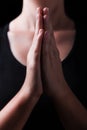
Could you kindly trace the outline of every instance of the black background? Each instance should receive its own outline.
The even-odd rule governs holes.
[[[87,13],[86,0],[65,0],[65,10],[68,16],[72,18],[73,20],[79,24],[86,24],[87,18]],[[22,6],[22,0],[0,0],[0,26],[1,26],[7,23],[13,19],[20,14]]]

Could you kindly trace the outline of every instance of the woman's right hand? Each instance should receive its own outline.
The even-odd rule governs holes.
[[[43,28],[42,12],[42,9],[40,8],[37,9],[36,20],[36,27],[34,36],[32,44],[27,56],[27,67],[26,78],[24,84],[25,84],[24,87],[26,86],[28,91],[30,92],[30,95],[39,96],[41,95],[43,91],[42,88],[41,76],[40,67],[40,60],[41,46],[44,33]]]
[[[32,44],[27,56],[27,60],[26,75],[24,83],[20,90],[6,105],[0,112],[0,126],[1,130],[11,130],[11,129],[15,130],[19,130],[23,129],[24,126],[28,118],[29,118],[32,111],[34,107],[42,93],[43,92],[41,79],[40,64],[40,58],[41,46],[44,33],[43,30],[42,19],[41,10],[39,7],[37,11],[36,23],[36,27],[34,36]]]

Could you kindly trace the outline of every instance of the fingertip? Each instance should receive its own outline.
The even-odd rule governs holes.
[[[39,7],[36,9],[36,13],[38,13],[42,14],[43,10],[41,7]]]
[[[41,7],[37,7],[36,12],[39,12],[40,8]]]
[[[47,23],[48,25],[49,17],[49,13],[48,12],[49,8],[44,8],[43,19],[46,26],[48,26]]]
[[[43,14],[48,14],[49,13],[49,9],[50,8],[46,7],[44,8],[43,9]]]
[[[43,28],[43,18],[41,13],[40,12],[36,14],[36,31],[38,35],[39,29]]]
[[[46,15],[44,15],[43,18],[45,20],[49,17]]]

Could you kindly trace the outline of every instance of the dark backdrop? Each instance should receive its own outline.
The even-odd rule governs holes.
[[[22,4],[22,0],[0,0],[0,26],[1,26],[7,23],[16,17],[21,11]]]

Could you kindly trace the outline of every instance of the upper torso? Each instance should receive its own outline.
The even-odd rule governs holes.
[[[8,36],[10,47],[10,48],[12,52],[12,53],[17,60],[21,63],[26,66],[26,60],[27,54],[32,44],[33,39],[34,35],[34,32],[28,31],[18,31],[20,30],[14,31],[12,30],[11,32],[9,28]],[[60,53],[60,58],[62,62],[67,56],[71,50],[73,46],[74,43],[76,30],[74,28],[73,30],[69,29],[71,30],[54,31],[54,36],[56,41],[56,45],[58,49],[58,50]]]
[[[24,81],[26,73],[26,66],[21,63],[23,62],[20,62],[24,60],[18,60],[18,58],[17,56],[26,50],[27,53],[26,47],[22,46],[21,50],[20,51],[18,50],[20,53],[16,55],[17,52],[17,50],[15,54],[15,49],[22,44],[26,44],[25,43],[29,42],[25,40],[26,38],[27,37],[26,35],[25,39],[23,38],[22,37],[18,39],[17,40],[17,44],[15,47],[9,43],[9,41],[7,35],[8,29],[8,25],[2,30],[5,30],[1,32],[0,41],[0,103],[0,109],[2,109],[20,89]],[[62,65],[65,78],[69,86],[86,108],[87,106],[87,99],[86,84],[87,86],[86,79],[86,60],[87,62],[86,58],[82,58],[81,51],[81,47],[79,46],[79,42],[84,42],[84,39],[79,36],[82,36],[78,34],[80,34],[79,32],[76,36],[75,41],[71,44],[70,49],[66,55],[64,59],[63,57]],[[62,127],[56,112],[53,105],[48,97],[44,94],[43,94],[34,109],[32,113],[30,118],[25,126],[25,129],[32,129],[36,127],[37,129],[41,129],[39,124],[41,124],[44,129],[51,128],[55,129],[60,129],[62,130]],[[33,35],[29,36],[30,37],[31,37],[30,43],[32,42]],[[12,46],[15,48],[13,53],[11,47]],[[28,45],[29,48],[32,45],[30,44]],[[25,56],[26,58],[26,54],[27,54],[26,52]],[[79,40],[80,38],[81,40],[81,41]],[[16,42],[12,43],[15,44],[15,43]],[[21,39],[21,43],[20,40],[20,39]]]

